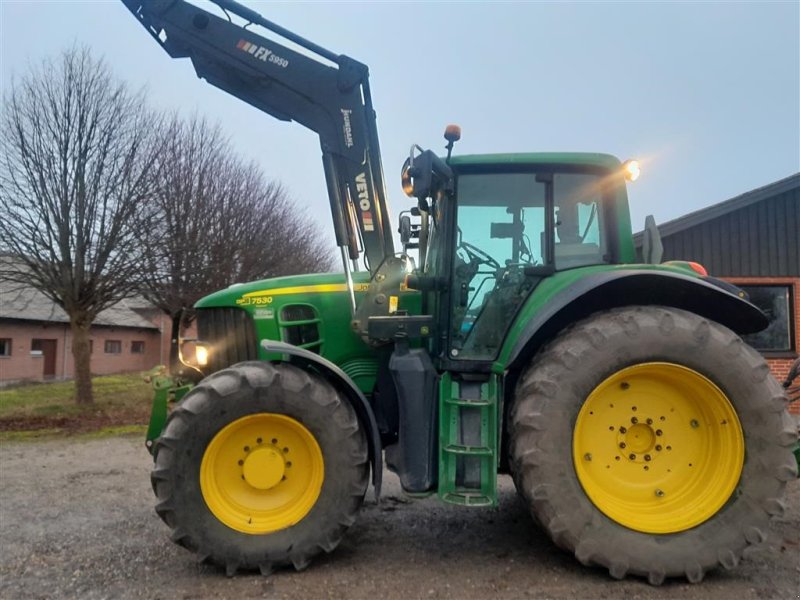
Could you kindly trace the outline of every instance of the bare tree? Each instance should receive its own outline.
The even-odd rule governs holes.
[[[256,164],[246,164],[232,150],[228,141],[218,128],[195,116],[185,122],[175,115],[165,127],[156,204],[159,214],[142,239],[146,275],[143,295],[172,318],[172,340],[193,320],[192,305],[204,295],[238,282],[290,274],[329,270],[333,264],[333,255],[306,214],[291,203],[279,184],[268,182]],[[176,367],[176,356],[171,356],[171,367]]]
[[[153,116],[144,106],[143,93],[133,94],[125,84],[115,79],[105,63],[92,57],[88,49],[73,47],[54,60],[46,60],[14,82],[3,98],[3,114],[0,120],[0,251],[14,255],[14,261],[3,261],[1,277],[37,288],[65,310],[70,320],[76,379],[76,401],[80,404],[93,404],[90,369],[89,329],[97,314],[137,290],[138,253],[136,224],[147,224],[147,199],[151,194],[157,153],[153,133],[157,128]]]

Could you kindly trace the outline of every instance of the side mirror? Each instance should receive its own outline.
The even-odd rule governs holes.
[[[663,257],[663,245],[661,239],[660,233],[655,222],[653,215],[648,215],[645,220],[645,224],[644,231],[642,249],[644,262],[648,264],[660,264]]]
[[[402,246],[405,247],[411,240],[411,233],[412,233],[410,216],[406,215],[401,215],[399,221],[399,226],[398,233],[399,231]]]
[[[421,150],[416,144],[412,149],[410,156],[405,161],[401,170],[401,181],[404,192],[407,196],[416,198],[421,202],[435,193],[435,189],[447,189],[452,187],[454,174],[451,168],[430,150]],[[420,154],[415,157],[415,150],[420,150]]]
[[[401,183],[403,191],[408,197],[413,198],[414,196],[414,188],[411,174],[412,164],[413,164],[412,157],[410,157],[405,160],[401,170]]]
[[[416,156],[412,155],[407,158],[404,163],[401,172],[401,182],[404,193],[409,197],[422,200],[430,196],[433,179],[431,156],[430,151],[426,151]]]

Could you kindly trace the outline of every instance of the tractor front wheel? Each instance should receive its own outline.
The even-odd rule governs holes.
[[[667,307],[636,307],[607,311],[574,325],[540,354],[520,378],[511,415],[511,461],[517,489],[530,505],[533,514],[556,543],[574,554],[582,564],[604,566],[615,579],[631,574],[647,577],[651,584],[660,584],[666,577],[683,576],[694,583],[716,565],[733,568],[747,545],[764,541],[770,517],[783,513],[782,490],[797,472],[789,449],[797,437],[781,391],[763,358],[728,329],[691,313]]]
[[[159,501],[156,511],[173,530],[172,540],[225,570],[230,576],[238,570],[259,570],[266,575],[278,566],[292,565],[300,571],[320,551],[331,552],[354,521],[366,491],[369,471],[366,439],[352,408],[325,380],[290,365],[255,362],[237,364],[205,379],[188,394],[170,416],[162,436],[156,442],[152,484]]]

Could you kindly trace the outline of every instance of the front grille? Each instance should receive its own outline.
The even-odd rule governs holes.
[[[198,339],[210,345],[209,365],[204,369],[206,375],[240,362],[257,359],[258,346],[252,319],[246,311],[238,308],[203,308],[197,310]]]

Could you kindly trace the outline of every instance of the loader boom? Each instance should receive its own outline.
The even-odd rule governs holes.
[[[349,266],[346,261],[356,261],[361,255],[370,271],[377,270],[384,258],[394,254],[391,226],[382,168],[375,113],[372,105],[367,66],[346,56],[333,53],[265,19],[256,13],[230,0],[215,1],[223,10],[267,29],[305,49],[309,54],[302,54],[182,0],[123,0],[125,5],[172,58],[190,58],[199,77],[280,120],[298,122],[319,135],[323,163],[337,246],[341,247],[346,273]]]

